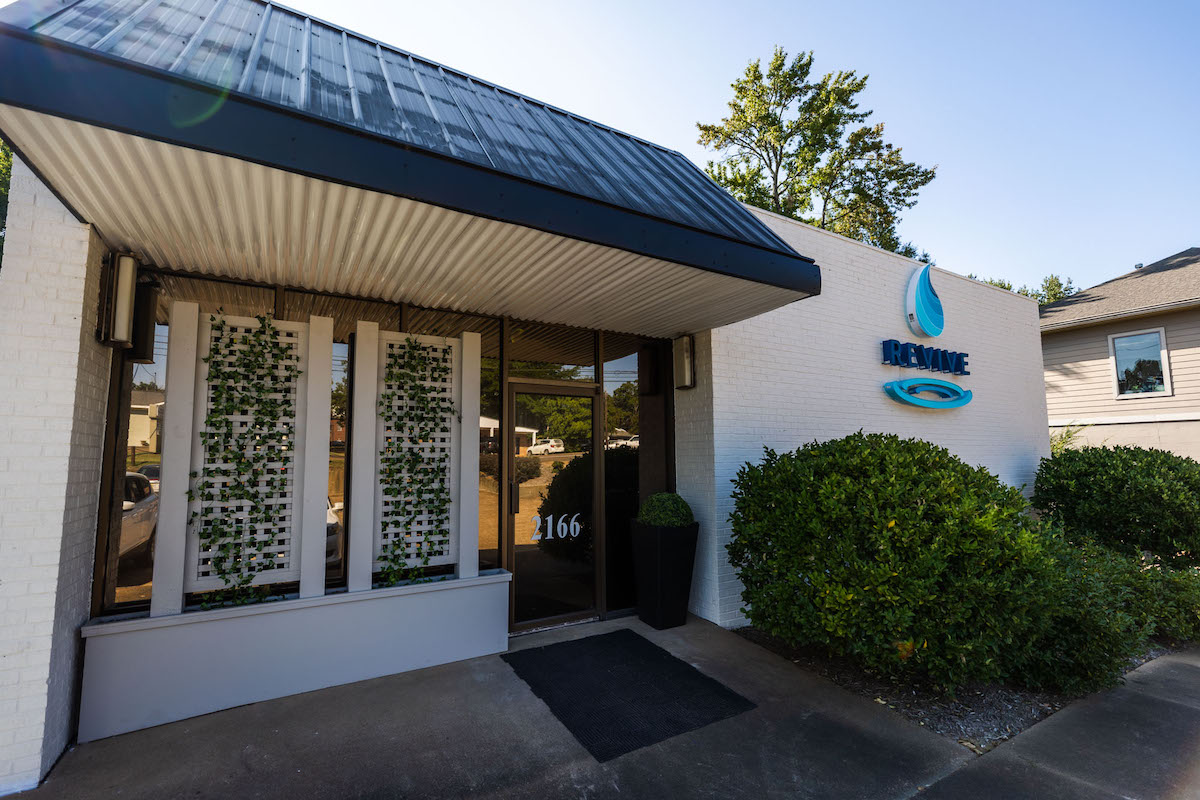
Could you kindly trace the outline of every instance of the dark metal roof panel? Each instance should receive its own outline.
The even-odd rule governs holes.
[[[787,254],[794,251],[682,155],[275,4],[258,0],[20,0],[0,11],[0,21],[92,49],[394,138],[400,141],[642,213]]]

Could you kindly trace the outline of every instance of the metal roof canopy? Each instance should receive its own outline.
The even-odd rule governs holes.
[[[588,122],[595,134],[637,149],[642,164],[657,164],[656,171],[637,172],[610,142],[603,153],[594,142],[588,152],[595,167],[607,151],[629,197],[640,179],[662,191],[665,153],[678,158],[696,176],[678,175],[671,218],[585,193],[588,186],[564,180],[558,186],[460,157],[434,151],[339,120],[204,84],[190,77],[136,63],[0,23],[0,103],[8,107],[0,119],[0,130],[82,221],[94,222],[111,245],[123,244],[146,254],[156,245],[100,221],[104,210],[79,198],[89,192],[78,173],[52,167],[64,155],[27,136],[32,118],[41,129],[59,128],[58,145],[79,144],[81,125],[110,132],[105,146],[114,147],[112,136],[159,142],[178,150],[202,151],[339,185],[329,191],[366,190],[466,214],[645,257],[644,275],[657,275],[648,262],[682,265],[732,279],[755,298],[746,304],[755,314],[820,291],[820,272],[810,259],[798,255],[682,157]],[[110,174],[85,176],[91,181],[142,180],[136,169],[112,170],[119,164],[104,160]],[[45,0],[24,1],[0,10],[0,20],[9,20],[33,7],[47,7]],[[160,5],[159,0],[124,5],[138,8],[125,22],[125,33],[136,29],[147,9]],[[196,264],[183,257],[159,265],[221,274],[218,264]],[[420,302],[416,297],[388,296],[368,286],[357,289],[366,296]],[[687,330],[735,321],[721,312],[708,325],[697,318]],[[514,312],[467,303],[454,308],[495,314]],[[644,326],[597,324],[611,330],[650,333]],[[522,98],[523,107],[580,121]],[[579,283],[587,274],[546,275],[542,277]],[[288,284],[329,291],[345,290],[291,280]],[[555,319],[525,314],[528,319],[586,324],[579,319]],[[560,128],[561,135],[579,145],[579,133]],[[720,201],[697,194],[706,182]],[[644,204],[664,201],[644,191],[638,197]],[[623,286],[627,293],[644,289],[634,279]],[[200,187],[176,183],[176,192],[198,191]],[[84,4],[119,3],[123,0],[84,0]],[[113,29],[98,42],[120,39]],[[497,134],[475,141],[495,143]],[[277,238],[296,232],[275,230]],[[403,273],[403,263],[388,266]],[[193,0],[221,4],[230,0]],[[92,134],[93,146],[104,137]],[[19,112],[26,123],[13,122]],[[693,280],[675,273],[675,280]]]

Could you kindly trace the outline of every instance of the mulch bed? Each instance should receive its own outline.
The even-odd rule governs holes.
[[[1041,692],[995,685],[970,685],[962,687],[953,698],[925,684],[897,682],[871,674],[849,660],[812,647],[795,647],[751,627],[734,630],[738,634],[847,690],[872,699],[938,734],[950,738],[979,755],[1059,710],[1077,698],[1052,692]],[[1170,651],[1171,647],[1156,645],[1140,658],[1131,662],[1129,670]]]

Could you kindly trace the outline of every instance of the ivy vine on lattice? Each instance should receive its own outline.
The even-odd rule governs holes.
[[[200,437],[204,457],[199,470],[192,472],[188,499],[194,503],[188,522],[199,539],[200,575],[219,578],[224,586],[209,595],[209,602],[242,604],[266,598],[268,587],[252,585],[257,574],[284,567],[293,556],[290,540],[292,475],[295,449],[295,404],[300,368],[298,346],[294,333],[282,335],[269,316],[256,316],[257,325],[233,325],[222,316],[211,316],[210,352],[202,359],[207,365],[207,411]]]
[[[445,555],[450,545],[451,465],[450,431],[456,411],[452,401],[452,352],[449,346],[427,345],[411,337],[388,347],[383,387],[379,400],[379,413],[385,429],[379,464],[379,480],[382,496],[379,562],[381,584],[390,585],[418,578],[433,556]]]

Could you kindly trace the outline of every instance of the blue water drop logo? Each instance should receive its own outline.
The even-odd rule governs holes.
[[[936,337],[943,332],[945,324],[942,303],[932,285],[930,276],[931,266],[927,265],[915,273],[910,281],[907,294],[907,322],[913,333],[919,336]]]

